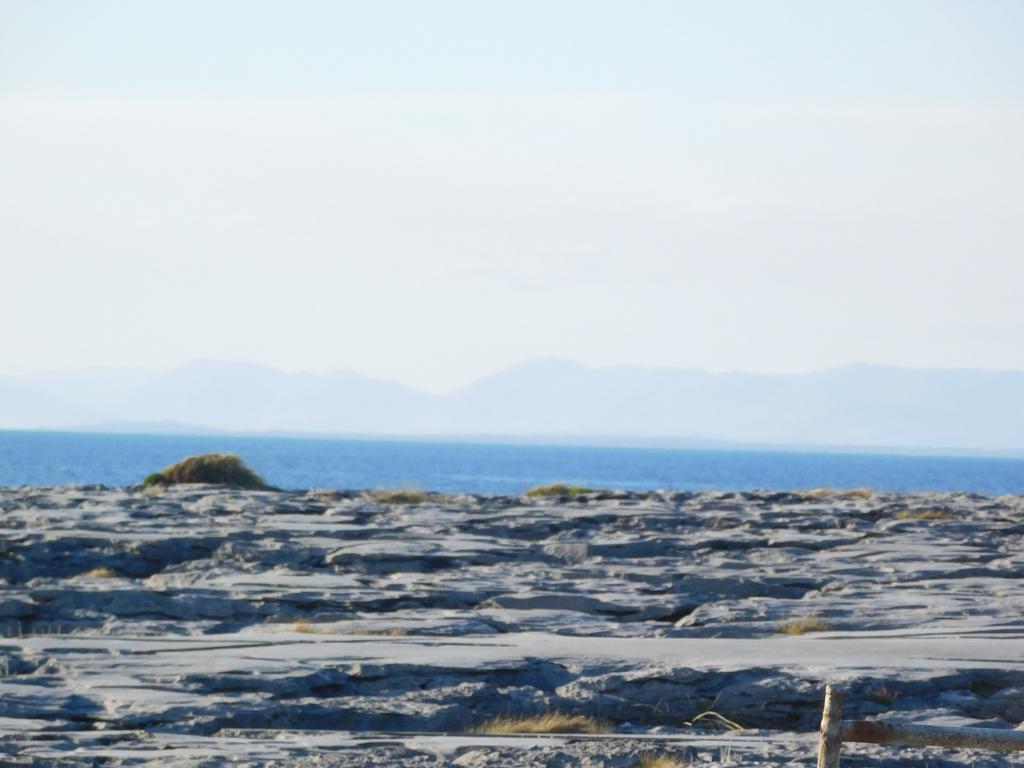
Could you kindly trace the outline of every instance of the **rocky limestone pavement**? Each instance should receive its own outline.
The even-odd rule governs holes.
[[[22,764],[139,764],[440,765],[635,765],[642,753],[668,751],[694,762],[811,765],[823,684],[832,680],[846,687],[848,716],[1012,729],[1024,721],[1024,499],[963,494],[606,492],[551,499],[431,494],[423,504],[381,504],[359,491],[268,492],[185,485],[163,490],[72,486],[0,490],[0,758]],[[553,711],[586,714],[604,723],[611,736],[490,738],[466,733],[492,717]],[[852,765],[920,765],[922,751],[850,745]],[[957,764],[964,757],[929,749],[929,765]],[[976,753],[974,765],[1005,765],[1007,757]],[[703,712],[713,711],[748,730],[715,731],[724,721]]]

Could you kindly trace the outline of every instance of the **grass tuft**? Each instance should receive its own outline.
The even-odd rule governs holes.
[[[834,489],[821,487],[821,488],[806,489],[800,492],[804,496],[810,498],[819,499],[826,498],[833,495],[835,493]]]
[[[688,726],[692,726],[699,722],[706,720],[713,725],[723,726],[730,730],[737,731],[742,731],[746,729],[737,722],[727,717],[716,711],[708,709],[693,717],[691,721],[684,723]]]
[[[587,487],[560,483],[554,483],[535,487],[528,490],[525,495],[529,497],[548,497],[573,496],[593,492],[593,489]]]
[[[493,718],[471,732],[479,734],[502,734],[586,733],[596,734],[607,732],[608,726],[595,718],[583,715],[572,715],[555,712],[549,712],[535,716],[502,716]]]
[[[115,578],[119,575],[114,570],[108,567],[97,567],[81,574],[80,577],[87,578]]]
[[[908,520],[941,521],[956,519],[956,515],[950,511],[939,508],[924,508],[920,509],[909,509],[901,510],[894,515],[895,519],[902,520]]]
[[[371,636],[394,637],[401,637],[407,635],[407,630],[400,627],[383,629],[363,629],[355,630],[350,633],[355,636]]]
[[[840,491],[836,494],[839,498],[850,499],[870,499],[875,495],[875,491],[871,488],[867,487],[861,487],[859,488],[848,489]]]
[[[377,503],[386,504],[409,505],[416,505],[424,503],[428,500],[427,494],[417,489],[399,489],[390,491],[384,490],[378,491],[373,494],[373,498]]]
[[[895,700],[900,696],[899,692],[889,689],[883,684],[878,688],[868,693],[865,698],[881,706],[890,707]]]
[[[874,490],[868,487],[855,488],[851,489],[838,489],[823,487],[801,491],[802,495],[808,498],[821,499],[832,497],[843,499],[868,499],[872,498],[874,494]]]
[[[637,764],[637,768],[685,768],[687,764],[680,758],[673,755],[648,753],[640,756]]]
[[[778,631],[783,634],[792,636],[801,635],[810,632],[820,632],[831,631],[833,628],[829,623],[819,617],[806,617],[784,622],[778,626]]]
[[[308,634],[350,634],[356,636],[400,637],[407,634],[407,630],[400,627],[377,629],[360,629],[347,632],[341,627],[336,626],[330,627],[321,626],[305,618],[299,618],[289,628],[292,632]]]
[[[300,618],[291,625],[290,630],[297,633],[318,634],[331,634],[330,631],[320,627],[306,618]]]
[[[188,457],[160,471],[147,475],[143,482],[145,486],[184,484],[198,483],[205,484],[221,484],[245,489],[260,490],[269,489],[264,480],[244,464],[239,457],[233,454],[213,453]]]

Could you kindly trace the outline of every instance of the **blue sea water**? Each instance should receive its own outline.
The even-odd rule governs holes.
[[[947,490],[971,491],[992,495],[1024,492],[1024,459],[1008,458],[681,449],[487,444],[436,442],[221,436],[186,436],[0,431],[0,486],[96,483],[121,486],[138,483],[145,475],[191,454],[219,451],[237,453],[272,485],[284,488],[381,488],[414,487],[428,490],[491,493],[518,493],[537,484],[559,481],[597,487],[628,489],[773,489],[870,487],[886,491]]]

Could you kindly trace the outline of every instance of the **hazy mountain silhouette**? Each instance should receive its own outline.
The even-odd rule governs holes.
[[[342,371],[320,375],[286,373],[262,365],[203,361],[168,370],[138,369],[94,369],[0,379],[0,426],[10,428],[53,428],[115,422],[120,429],[171,422],[222,430],[350,434],[521,435],[689,438],[746,443],[979,449],[995,451],[1024,449],[1024,373],[969,370],[919,370],[880,366],[854,365],[810,374],[776,375],[626,367],[592,368],[571,361],[541,360],[514,366],[444,396],[418,392],[400,384]]]
[[[123,429],[128,422],[176,422],[234,431],[383,432],[401,430],[426,406],[433,396],[413,391],[403,385],[341,371],[321,375],[285,373],[270,367],[247,363],[200,361],[164,371],[125,369],[75,371],[66,376],[54,372],[43,377],[23,377],[20,382],[24,388],[41,379],[38,388],[50,397],[101,415],[102,421],[118,423]]]
[[[53,397],[23,384],[9,379],[0,379],[0,428],[12,429],[57,428],[73,424],[84,424],[101,417],[102,413],[83,405]]]

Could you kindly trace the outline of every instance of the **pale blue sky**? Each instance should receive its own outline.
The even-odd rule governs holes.
[[[773,371],[807,370],[856,361],[942,367],[1024,368],[1024,3],[1018,2],[393,2],[168,2],[0,1],[0,327],[6,329],[0,374],[87,365],[169,365],[200,357],[248,359],[292,370],[349,368],[441,391],[523,358],[559,356],[587,362]]]

